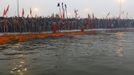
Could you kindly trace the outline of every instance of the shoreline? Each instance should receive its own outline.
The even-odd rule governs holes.
[[[0,35],[0,45],[2,45],[14,42],[23,42],[30,41],[36,39],[43,39],[51,37],[61,37],[68,36],[81,35],[95,34],[97,33],[93,31],[91,32],[64,32],[50,33],[36,33],[22,34],[13,34],[15,35],[11,34],[6,34]]]
[[[49,32],[34,33],[4,33],[0,34],[0,45],[2,45],[14,42],[23,42],[30,41],[36,39],[45,39],[51,37],[61,37],[68,36],[83,35],[90,35],[102,33],[102,34],[106,32],[110,33],[113,32],[123,32],[123,31],[127,32],[132,31],[133,33],[134,29],[132,28],[133,29],[129,28],[131,29],[96,29],[98,30],[94,29],[86,30],[83,32],[82,32],[79,30],[67,31],[63,31],[55,33]]]

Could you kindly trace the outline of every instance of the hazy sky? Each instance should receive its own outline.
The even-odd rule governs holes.
[[[87,14],[90,13],[90,14],[92,13],[96,14],[94,15],[100,18],[105,17],[106,17],[107,13],[110,12],[110,17],[116,17],[119,13],[119,5],[118,0],[20,0],[20,12],[22,11],[21,9],[24,8],[25,10],[25,15],[29,13],[29,9],[32,8],[34,13],[38,13],[41,16],[47,16],[52,14],[53,13],[58,13],[57,3],[59,2],[63,2],[67,4],[68,8],[68,13],[70,17],[74,16],[74,9],[78,9],[79,11],[80,18],[81,17],[87,17]],[[134,7],[133,9],[134,5],[134,0],[125,0],[124,2],[123,0],[122,7],[122,11],[124,11],[124,14],[121,15],[124,17],[126,17],[127,12],[128,13],[128,17],[130,18],[134,18]],[[13,16],[16,15],[16,0],[0,0],[0,12],[1,16],[4,8],[5,7],[9,4],[10,6],[9,16]],[[36,11],[38,8],[39,12],[34,12],[35,8],[37,8]]]

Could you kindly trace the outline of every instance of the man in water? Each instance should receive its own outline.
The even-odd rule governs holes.
[[[51,29],[53,33],[57,33],[55,32],[59,31],[59,26],[55,23],[57,22],[53,22]]]

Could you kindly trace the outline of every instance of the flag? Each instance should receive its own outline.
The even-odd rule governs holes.
[[[75,18],[78,19],[78,10],[75,9],[74,11],[75,15]]]
[[[65,13],[64,4],[62,1],[62,19],[66,18],[65,17]]]
[[[62,3],[62,9],[63,7],[63,1]]]
[[[68,17],[67,5],[65,3],[65,10],[67,19]]]
[[[60,3],[59,4],[58,2],[57,7],[60,7]]]
[[[108,17],[110,15],[110,11],[107,15]]]
[[[65,3],[65,9],[67,9],[67,5]]]
[[[3,16],[4,18],[5,15],[5,9],[4,7]]]
[[[23,7],[22,12],[22,17],[24,17],[25,12]]]
[[[5,14],[6,16],[9,10],[9,6],[10,8],[9,4],[6,9],[4,7],[3,16],[4,18]]]
[[[110,13],[109,11],[106,17],[107,19],[108,17],[110,14]]]
[[[9,10],[9,7],[11,6],[8,5],[6,10],[5,11],[6,15]]]
[[[92,19],[95,19],[94,13],[92,13]]]

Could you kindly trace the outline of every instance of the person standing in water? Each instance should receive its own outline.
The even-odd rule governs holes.
[[[57,22],[53,22],[51,28],[52,32],[55,33],[59,31],[59,26],[55,23]]]

